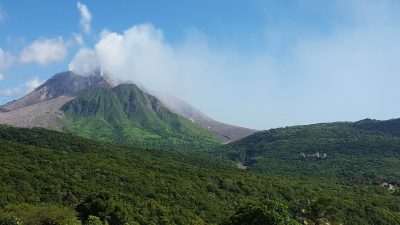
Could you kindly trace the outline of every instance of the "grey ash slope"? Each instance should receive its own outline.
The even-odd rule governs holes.
[[[19,99],[6,104],[0,107],[0,124],[6,124],[19,127],[42,127],[60,130],[61,128],[59,124],[57,124],[57,118],[63,118],[63,112],[59,110],[64,104],[86,91],[99,87],[110,88],[114,85],[106,76],[101,76],[100,73],[86,77],[77,75],[70,71],[67,71],[56,74],[29,94]]]
[[[189,119],[198,124],[202,127],[208,130],[217,135],[222,143],[225,144],[241,139],[250,135],[257,132],[257,130],[250,129],[236,126],[219,122],[209,117],[191,105],[187,103],[182,100],[164,93],[156,93],[155,95],[172,111],[180,115]]]

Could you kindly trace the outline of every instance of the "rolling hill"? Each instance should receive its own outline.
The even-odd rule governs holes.
[[[400,119],[384,121],[366,119],[355,123],[347,122],[330,123],[288,127],[259,132],[250,136],[217,149],[214,153],[244,164],[248,169],[271,174],[282,174],[321,177],[339,177],[348,180],[367,182],[378,182],[391,181],[400,182],[400,142],[399,129]]]
[[[0,221],[9,221],[16,218],[25,224],[35,225],[54,224],[80,224],[92,215],[111,225],[124,224],[228,224],[233,221],[238,221],[238,215],[250,219],[260,216],[258,206],[262,201],[275,202],[274,206],[289,210],[283,214],[300,222],[307,221],[317,221],[322,218],[332,224],[400,224],[400,198],[398,192],[391,193],[379,186],[349,183],[334,178],[318,177],[300,177],[283,175],[262,174],[239,170],[227,161],[203,154],[196,155],[166,151],[121,147],[68,134],[39,128],[30,129],[9,127],[0,125],[0,212]],[[280,209],[273,214],[279,217]]]

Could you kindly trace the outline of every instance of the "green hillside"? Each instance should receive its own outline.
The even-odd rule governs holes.
[[[143,150],[135,148],[118,147],[68,134],[41,129],[25,129],[0,126],[0,224],[18,224],[16,221],[31,225],[66,224],[101,224],[95,221],[107,221],[109,225],[124,224],[243,224],[243,221],[276,221],[271,224],[295,224],[306,221],[310,224],[316,224],[325,221],[335,224],[400,224],[400,192],[390,192],[377,185],[365,185],[342,181],[334,178],[314,177],[299,178],[294,176],[266,175],[240,170],[227,161],[213,157],[156,150]]]
[[[319,124],[304,126],[298,126],[274,129],[257,133],[241,140],[222,147],[216,150],[215,153],[243,163],[251,170],[268,173],[322,177],[339,177],[356,182],[378,182],[391,181],[400,182],[400,138],[399,134],[400,120],[379,121],[373,120],[364,120],[354,123],[337,123]],[[320,153],[320,157],[316,157],[316,153]]]
[[[177,147],[189,149],[205,148],[211,146],[215,146],[219,144],[217,137],[194,123],[170,111],[156,98],[142,91],[135,84],[122,84],[112,89],[98,88],[78,97],[64,105],[61,109],[65,112],[66,118],[60,122],[64,124],[64,130],[85,137],[108,142],[120,145],[129,145],[159,148]]]
[[[391,134],[396,136],[400,136],[400,119],[394,119],[382,121],[378,120],[369,119],[365,119],[354,123],[352,125],[353,128],[370,131],[376,132],[380,132],[386,134]]]

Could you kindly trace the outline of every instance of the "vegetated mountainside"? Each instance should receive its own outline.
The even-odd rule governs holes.
[[[195,122],[204,128],[216,134],[222,143],[225,144],[238,140],[257,132],[257,130],[250,129],[236,126],[219,122],[211,118],[200,111],[191,105],[175,97],[168,95],[164,93],[155,93],[156,96],[172,111]]]
[[[112,88],[114,85],[106,75],[99,71],[92,75],[87,77],[78,75],[70,71],[69,71],[56,74],[29,94],[15,101],[6,104],[0,107],[0,124],[6,124],[19,127],[42,127],[61,130],[60,124],[58,124],[57,119],[63,117],[63,112],[59,110],[62,105],[79,95],[89,90],[100,87],[105,88]]]
[[[355,181],[372,182],[394,181],[400,183],[400,136],[397,136],[400,120],[379,121],[373,120],[364,120],[354,123],[346,122],[319,124],[304,126],[296,126],[269,130],[257,133],[248,137],[215,150],[215,154],[226,156],[230,159],[244,163],[249,169],[268,173],[324,177],[339,177]]]
[[[312,224],[323,221],[332,224],[400,224],[400,196],[398,191],[392,193],[378,186],[347,183],[333,178],[294,177],[288,176],[265,175],[237,169],[225,161],[206,155],[196,155],[153,150],[143,150],[135,148],[118,147],[98,141],[94,141],[69,134],[37,128],[30,129],[9,127],[0,125],[0,201],[0,221],[21,221],[25,224],[78,224],[82,222],[101,220],[111,225],[124,224],[240,224],[245,220],[278,221],[296,221]]]
[[[157,98],[142,91],[135,84],[121,84],[116,87],[111,89],[107,88],[100,88],[94,89],[78,97],[62,106],[61,110],[63,110],[66,117],[60,121],[63,123],[63,130],[69,132],[75,133],[81,136],[113,143],[118,144],[163,148],[169,146],[180,146],[189,149],[199,148],[220,145],[216,135],[204,129],[195,123],[170,111]]]

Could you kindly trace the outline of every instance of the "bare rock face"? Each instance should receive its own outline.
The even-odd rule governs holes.
[[[15,101],[6,104],[0,107],[0,112],[7,112],[39,103],[44,102],[57,97],[64,96],[76,97],[76,96],[89,89],[97,87],[102,87],[111,88],[113,85],[107,77],[100,74],[100,72],[91,76],[81,76],[68,71],[56,74],[29,94]]]
[[[91,76],[81,76],[69,71],[56,74],[29,94],[15,101],[10,102],[0,107],[0,124],[6,124],[19,127],[42,127],[60,130],[61,128],[56,119],[64,116],[60,108],[66,103],[84,92],[96,87],[112,88],[114,85],[112,81],[105,75],[100,72],[95,73]]]

